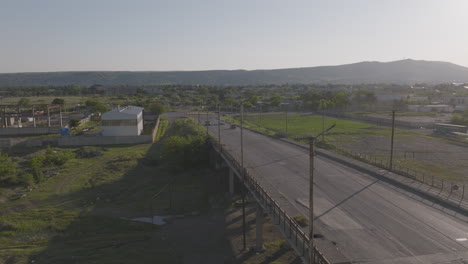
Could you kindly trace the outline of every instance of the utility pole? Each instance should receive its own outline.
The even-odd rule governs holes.
[[[200,103],[200,107],[199,107],[197,112],[198,118],[198,126],[199,128],[201,124],[200,123],[200,117],[201,105]]]
[[[63,128],[63,122],[62,113],[62,109],[61,105],[59,105],[59,109],[60,123],[60,127]]]
[[[325,122],[324,113],[324,109],[322,109],[322,131],[324,131],[325,127]],[[322,141],[325,142],[325,133],[323,133],[322,136]]]
[[[389,169],[392,170],[393,166],[393,161],[394,143],[394,136],[395,118],[395,110],[392,110],[392,122],[391,139],[391,145],[390,156]]]
[[[206,111],[206,125],[205,123],[206,127],[206,136],[208,139],[209,133],[209,128],[208,130],[209,126],[209,124],[208,120],[209,122],[208,108],[207,106]]]
[[[218,102],[218,142],[220,149],[220,153],[221,151],[221,130],[220,115],[220,105]]]
[[[313,241],[314,229],[313,227],[314,223],[314,214],[313,216],[314,208],[314,161],[315,155],[314,146],[316,138],[318,138],[323,134],[334,128],[337,124],[334,124],[328,128],[315,137],[310,137],[304,138],[309,140],[309,264],[315,264],[314,259],[314,245]]]
[[[310,264],[314,264],[314,255],[313,230],[314,232],[313,226],[314,222],[313,217],[314,206],[313,199],[314,190],[313,186],[314,174],[314,148],[315,138],[310,136],[309,141],[309,174],[310,178],[309,189],[309,258],[309,262]]]
[[[286,104],[285,114],[286,120],[286,134],[288,134],[288,108]]]
[[[244,111],[243,104],[241,104],[240,109],[240,127],[241,147],[241,176],[244,183],[245,181],[245,172],[244,165],[243,144],[243,121]],[[245,210],[245,204],[246,188],[243,184],[242,193],[242,220],[243,240],[243,247],[244,251],[247,247],[246,246],[246,231]]]
[[[33,105],[32,110],[33,124],[34,129],[36,127],[36,123],[35,110]]]

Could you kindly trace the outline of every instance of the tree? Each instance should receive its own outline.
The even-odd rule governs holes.
[[[63,106],[65,104],[65,100],[60,98],[56,98],[50,103],[52,104],[59,105]]]
[[[85,103],[85,105],[89,108],[91,112],[96,113],[102,113],[107,111],[108,109],[105,105],[98,101],[91,100],[87,100]]]
[[[69,127],[73,129],[73,128],[78,127],[80,123],[80,119],[79,118],[73,117],[74,118],[70,118],[69,121]]]
[[[27,106],[31,104],[29,103],[31,103],[29,98],[21,98],[17,103],[18,106]]]
[[[150,111],[154,114],[158,116],[164,113],[165,111],[166,113],[166,108],[163,104],[159,103],[153,103],[150,107]]]
[[[281,98],[278,94],[274,94],[276,95],[271,96],[270,101],[270,105],[273,107],[278,107],[281,103]]]
[[[11,158],[1,153],[0,154],[0,181],[8,180],[16,175],[16,163],[11,160]]]

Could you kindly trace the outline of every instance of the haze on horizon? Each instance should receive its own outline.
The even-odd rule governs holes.
[[[99,0],[64,1],[60,0],[3,0],[0,10],[0,31],[2,35],[2,47],[0,51],[0,72],[95,71],[145,71],[236,69],[268,69],[347,64],[362,61],[392,61],[408,58],[426,60],[445,61],[468,66],[468,35],[465,34],[468,24],[465,14],[468,9],[468,0],[413,0],[385,1],[363,0],[348,1],[342,0],[313,1],[309,0],[286,1],[274,0],[202,0],[198,1],[180,0]]]

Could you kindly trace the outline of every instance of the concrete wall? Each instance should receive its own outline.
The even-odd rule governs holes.
[[[156,123],[152,131],[152,139],[154,143],[155,138],[157,135],[157,133],[160,121],[160,117],[158,116]]]
[[[54,134],[59,134],[60,132],[60,128],[55,127],[51,128],[47,127],[39,127],[33,128],[35,127],[16,128],[13,128],[7,127],[9,128],[0,128],[0,136],[10,136],[29,135],[33,135]]]
[[[109,136],[138,136],[139,134],[139,127],[137,126],[102,126],[102,135],[106,137]]]
[[[91,115],[88,115],[88,116],[80,120],[79,125],[82,125],[90,121],[91,119]]]
[[[153,138],[149,135],[144,135],[142,136],[74,136],[76,137],[70,136],[58,138],[58,146],[69,146],[104,145],[132,144],[136,144],[151,143]]]

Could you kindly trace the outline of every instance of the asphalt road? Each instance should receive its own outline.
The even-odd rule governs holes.
[[[464,215],[441,209],[436,205],[428,205],[416,200],[369,175],[324,158],[318,157],[315,163],[314,198],[315,234],[320,234],[324,238],[318,238],[314,241],[330,260],[336,263],[468,263],[468,220]],[[309,178],[308,173],[308,151],[284,142],[249,131],[244,129],[244,157],[245,163],[265,189],[291,214],[298,212],[308,217]],[[230,129],[228,124],[221,127],[221,136],[224,147],[236,157],[240,157],[240,128]],[[218,126],[209,126],[210,132],[217,136]],[[206,117],[200,121],[205,123]],[[215,116],[209,118],[214,121]]]

